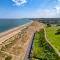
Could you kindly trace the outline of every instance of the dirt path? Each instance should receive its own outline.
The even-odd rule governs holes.
[[[45,37],[46,41],[49,43],[54,50],[56,54],[60,57],[60,53],[51,43],[47,37],[46,31],[44,27]]]

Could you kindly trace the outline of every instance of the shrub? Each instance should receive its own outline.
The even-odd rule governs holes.
[[[55,25],[58,26],[60,26],[60,24]]]
[[[51,23],[50,25],[48,22],[47,27],[51,27]]]
[[[11,60],[12,58],[12,56],[8,56],[4,59],[7,60]]]
[[[59,28],[55,34],[58,34],[56,35],[60,34],[60,30]]]

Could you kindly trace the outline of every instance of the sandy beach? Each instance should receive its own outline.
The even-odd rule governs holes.
[[[0,44],[11,37],[15,35],[19,32],[22,32],[20,31],[30,25],[33,21],[32,21],[27,23],[23,25],[21,25],[19,26],[9,30],[4,32],[0,33]],[[8,38],[7,39],[7,37],[8,37]]]
[[[21,27],[16,30],[13,30],[13,32],[6,34],[6,36],[5,35],[0,38],[1,41],[0,44],[3,44],[0,46],[1,51],[3,54],[0,54],[0,57],[1,59],[0,60],[2,60],[2,58],[4,58],[3,60],[5,59],[6,54],[12,56],[12,60],[27,60],[28,59],[29,51],[30,51],[31,44],[33,39],[33,40],[34,34],[36,31],[40,31],[40,29],[42,29],[43,28],[43,24],[35,21],[33,22],[28,23],[28,24],[24,25],[24,27]],[[21,32],[21,34],[18,34],[19,32]],[[5,56],[3,57],[3,55],[5,54]],[[12,39],[10,37],[13,37]],[[16,37],[19,37],[19,38],[16,38]],[[25,27],[26,29],[24,29]],[[18,36],[16,36],[17,34]],[[7,40],[7,39],[9,39]],[[27,28],[26,27],[27,27]],[[14,39],[13,39],[14,38]]]

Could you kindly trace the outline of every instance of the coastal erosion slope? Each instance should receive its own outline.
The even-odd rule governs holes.
[[[6,57],[11,56],[12,57],[11,60],[27,60],[28,58],[28,56],[30,48],[34,34],[36,31],[40,31],[41,28],[43,28],[43,24],[35,21],[33,22],[28,26],[25,28],[20,31],[22,32],[18,31],[20,32],[18,33],[12,37],[8,39],[3,42],[2,42],[0,50],[0,60],[4,60]],[[16,31],[17,31],[17,30],[16,29]],[[12,36],[12,35],[11,34],[11,36]],[[8,37],[7,36],[7,38],[8,38]],[[3,38],[3,40],[4,40],[4,39]]]

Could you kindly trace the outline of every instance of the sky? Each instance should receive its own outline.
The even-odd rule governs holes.
[[[0,18],[60,18],[60,0],[0,0]]]

